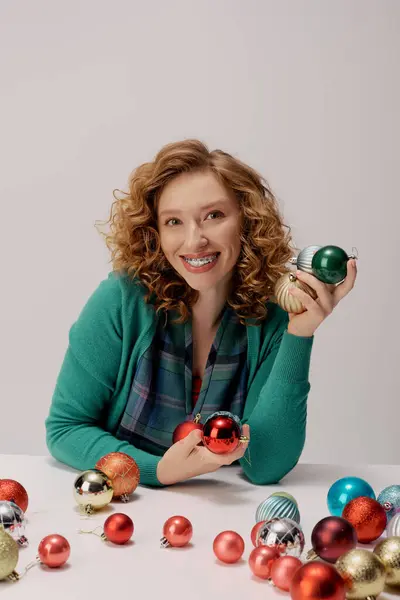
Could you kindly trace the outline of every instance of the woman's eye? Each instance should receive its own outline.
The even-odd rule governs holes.
[[[220,211],[214,211],[208,214],[207,218],[211,218],[209,219],[213,220],[224,216],[222,212]]]
[[[178,224],[179,222],[179,220],[175,218],[171,218],[173,219],[169,219],[166,223],[166,225],[173,226]]]

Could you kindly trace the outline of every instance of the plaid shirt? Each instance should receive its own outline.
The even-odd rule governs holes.
[[[245,400],[247,383],[247,336],[246,327],[240,323],[235,313],[230,307],[226,307],[209,354],[200,389],[198,380],[192,377],[192,367],[193,347],[191,323],[175,324],[168,320],[165,326],[161,318],[155,336],[150,346],[138,362],[127,403],[116,434],[117,438],[127,441],[136,447],[154,454],[162,455],[172,444],[172,434],[177,425],[186,420],[193,420],[196,414],[201,413],[201,423],[213,412],[221,410],[230,411],[238,417],[242,417]]]

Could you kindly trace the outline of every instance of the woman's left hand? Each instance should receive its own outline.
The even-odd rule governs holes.
[[[357,275],[357,270],[356,259],[350,259],[347,263],[347,274],[345,280],[338,285],[334,286],[322,282],[312,275],[302,271],[296,271],[296,277],[301,281],[307,284],[318,294],[315,301],[305,292],[295,287],[291,288],[290,293],[301,301],[306,311],[299,314],[289,313],[288,333],[299,336],[311,337],[324,320],[329,316],[340,301],[353,289]]]

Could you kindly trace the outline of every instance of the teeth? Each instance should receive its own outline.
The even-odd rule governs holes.
[[[217,254],[211,256],[203,258],[191,259],[184,257],[184,260],[189,264],[193,266],[198,267],[203,266],[211,262],[217,258]]]

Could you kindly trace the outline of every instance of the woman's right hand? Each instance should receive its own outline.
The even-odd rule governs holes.
[[[157,467],[157,478],[162,485],[171,485],[191,478],[218,470],[221,466],[231,464],[243,457],[248,447],[249,441],[240,444],[238,448],[231,454],[223,455],[214,454],[203,445],[198,445],[202,438],[202,434],[200,430],[194,430],[184,438],[171,446],[160,460]],[[243,435],[250,438],[249,425],[243,425]]]

